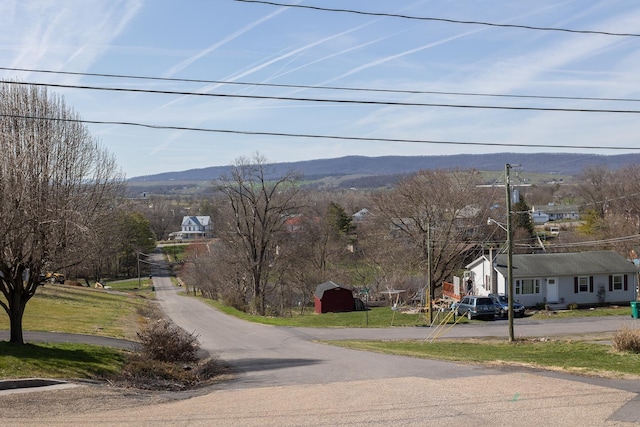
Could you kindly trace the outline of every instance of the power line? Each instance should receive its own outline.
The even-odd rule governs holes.
[[[388,17],[415,20],[443,22],[459,24],[478,25],[494,27],[515,28],[521,29],[542,31],[575,33],[582,34],[591,34],[611,36],[634,37],[640,37],[639,33],[622,33],[591,30],[582,30],[554,27],[542,27],[526,25],[510,24],[502,24],[480,21],[475,21],[459,20],[447,18],[423,17],[408,15],[388,13],[369,12],[350,9],[330,8],[308,5],[290,4],[259,0],[233,0],[237,2],[254,3],[282,7],[298,8],[318,11],[347,13],[380,17]]]
[[[76,76],[99,77],[174,82],[228,85],[261,87],[324,90],[384,93],[410,94],[414,95],[419,94],[488,97],[563,100],[596,101],[629,102],[640,102],[640,98],[618,98],[596,97],[584,97],[549,95],[500,94],[476,92],[436,91],[416,90],[407,90],[376,88],[363,88],[339,86],[307,85],[284,84],[219,80],[176,78],[116,74],[61,71],[8,67],[0,67],[0,70]]]
[[[347,99],[313,98],[281,96],[231,94],[160,90],[78,85],[71,85],[47,83],[8,81],[3,82],[10,84],[73,89],[142,93],[189,96],[268,100],[307,102],[388,106],[423,107],[502,110],[525,111],[566,112],[593,113],[634,114],[640,114],[640,110],[597,109],[579,108],[541,107],[485,105],[459,104],[435,103],[403,102]]]
[[[106,121],[79,119],[42,117],[23,115],[0,114],[0,117],[5,117],[32,120],[43,120],[91,124],[132,126],[164,130],[192,131],[229,134],[261,136],[270,136],[294,138],[322,139],[379,142],[412,143],[447,145],[512,147],[581,149],[639,151],[640,147],[606,146],[570,145],[554,144],[535,144],[513,143],[481,142],[429,140],[386,138],[365,137],[330,135],[295,133],[237,130],[205,128],[147,124],[137,122],[115,121]]]

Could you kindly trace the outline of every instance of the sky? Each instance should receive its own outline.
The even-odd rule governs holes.
[[[114,156],[127,177],[225,165],[258,153],[272,163],[351,156],[436,155],[503,152],[575,152],[587,155],[632,153],[640,151],[640,104],[640,37],[543,30],[451,22],[447,20],[620,33],[640,34],[640,3],[636,0],[393,0],[272,0],[277,3],[368,12],[354,13],[229,0],[5,0],[0,3],[0,79],[52,85],[49,90],[64,97],[66,105],[81,116],[93,136]],[[556,111],[560,109],[626,111],[620,112]],[[125,90],[95,90],[86,87],[117,89]],[[388,15],[438,19],[412,19]]]

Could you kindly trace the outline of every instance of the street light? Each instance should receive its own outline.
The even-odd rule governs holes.
[[[489,217],[487,220],[487,225],[491,225],[492,223],[497,225],[505,231],[508,232],[507,228],[502,224],[492,218]]]

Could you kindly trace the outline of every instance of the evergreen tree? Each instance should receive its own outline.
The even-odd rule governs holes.
[[[523,195],[520,195],[519,200],[512,205],[513,215],[513,225],[515,229],[520,228],[526,231],[530,236],[534,236],[534,227],[531,216],[530,212],[530,208],[527,203]]]

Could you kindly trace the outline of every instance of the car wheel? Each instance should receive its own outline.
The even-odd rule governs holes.
[[[466,314],[468,319],[471,320],[472,320],[472,316],[471,311],[468,311]]]

